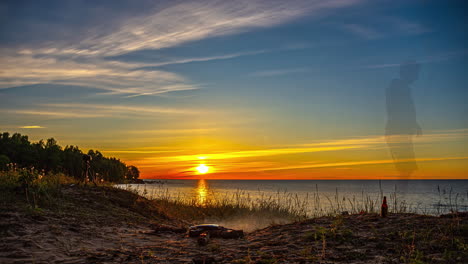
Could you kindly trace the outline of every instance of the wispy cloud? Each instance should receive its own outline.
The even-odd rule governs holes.
[[[237,1],[201,1],[179,2],[162,9],[156,9],[146,15],[129,19],[123,22],[118,30],[89,36],[79,44],[55,49],[44,49],[41,53],[104,56],[112,56],[144,49],[158,49],[176,46],[191,41],[217,36],[233,34],[257,28],[268,27],[284,23],[305,15],[314,16],[323,15],[324,12],[353,5],[359,0],[346,0],[313,1],[295,0],[286,2],[282,1],[261,1],[239,0]]]
[[[18,128],[31,129],[39,129],[44,128],[46,127],[34,125],[30,125],[28,126],[21,126]]]
[[[392,160],[374,160],[360,161],[338,162],[327,163],[311,164],[307,164],[287,166],[267,168],[264,168],[261,170],[266,171],[288,170],[297,169],[321,168],[336,167],[347,167],[351,166],[372,165],[378,165],[398,163],[402,163],[410,161],[412,162],[416,161],[417,162],[442,161],[451,160],[464,160],[468,159],[468,157],[442,157],[438,158],[419,158],[408,160],[400,160],[396,161]]]
[[[58,108],[77,109],[89,110],[94,112],[98,112],[114,114],[119,113],[142,114],[182,114],[186,115],[199,114],[204,112],[201,110],[190,109],[172,108],[159,107],[149,106],[114,105],[100,104],[82,104],[76,103],[74,104],[45,104],[42,106],[54,107]]]
[[[78,118],[88,118],[111,117],[124,117],[122,118],[138,116],[153,116],[159,114],[168,115],[166,114],[183,115],[193,115],[202,113],[205,111],[195,109],[169,108],[149,106],[148,107],[142,106],[132,106],[96,104],[47,104],[39,105],[39,108],[35,109],[22,109],[18,110],[8,109],[4,110],[5,113],[9,113],[26,115],[45,116],[54,118],[65,118],[69,117]]]
[[[456,50],[458,51],[445,52],[424,57],[415,60],[419,63],[431,63],[445,61],[452,59],[455,59],[468,54],[468,50]],[[399,67],[403,63],[399,62],[401,63],[388,63],[376,64],[364,66],[361,68],[375,69],[384,68]]]
[[[237,167],[239,172],[241,167],[247,170],[254,169],[256,171],[310,168],[333,167],[341,167],[363,165],[395,163],[393,160],[349,161],[345,162],[325,162],[321,163],[315,162],[305,162],[296,164],[282,165],[284,162],[275,163],[265,167],[257,166],[253,166],[249,169],[250,158],[260,158],[274,156],[288,155],[305,153],[328,152],[336,152],[358,150],[380,149],[388,147],[384,136],[370,136],[364,137],[338,140],[324,141],[297,145],[293,145],[275,148],[259,149],[214,153],[203,153],[196,155],[172,155],[168,156],[160,155],[156,157],[150,157],[137,161],[137,163],[146,166],[157,166],[163,163],[179,164],[181,162],[187,163],[199,162],[201,156],[208,162],[212,160],[225,160],[222,162],[218,162],[219,171],[228,170],[229,166]],[[415,143],[430,143],[464,139],[468,139],[468,129],[454,129],[456,130],[430,131],[424,136],[415,138]],[[416,159],[416,161],[429,161],[459,159],[467,159],[464,157],[440,157],[436,158],[424,158]],[[397,162],[404,162],[404,160],[400,160]]]
[[[165,157],[147,158],[147,160],[152,160],[156,159],[160,162],[169,162],[190,161],[199,160],[199,157],[204,157],[208,160],[230,159],[243,158],[259,157],[279,155],[285,155],[303,153],[344,150],[362,148],[366,146],[354,145],[352,146],[338,146],[316,147],[290,148],[265,149],[257,150],[250,150],[230,152],[218,153],[205,154],[197,155],[185,155]]]
[[[352,33],[358,36],[363,37],[367,39],[376,39],[382,37],[383,37],[383,35],[377,31],[368,26],[356,24],[344,24],[342,27],[347,31]]]
[[[413,140],[416,143],[426,143],[442,141],[450,140],[454,140],[468,137],[468,129],[454,129],[450,130],[439,130],[427,131],[426,135],[414,137]],[[319,146],[342,145],[386,145],[387,143],[386,136],[371,136],[367,137],[362,137],[347,139],[327,141],[328,142],[321,142],[305,144],[302,144],[302,146]],[[399,137],[401,138],[401,142],[407,142],[407,138],[404,136],[394,135],[396,136],[392,136],[392,142],[396,143]]]
[[[262,77],[280,76],[285,75],[297,73],[301,73],[308,72],[311,70],[308,68],[294,68],[290,69],[278,69],[272,70],[258,71],[250,74],[251,76]]]
[[[167,134],[171,135],[186,134],[193,134],[206,133],[216,131],[220,129],[216,128],[195,128],[193,129],[165,129],[145,130],[139,130],[129,131],[126,133],[139,134]]]
[[[103,153],[112,153],[135,154],[154,154],[167,153],[180,152],[176,150],[102,150]]]
[[[345,31],[355,35],[359,37],[371,40],[376,39],[387,37],[407,35],[417,35],[427,33],[433,31],[422,24],[415,22],[399,17],[377,15],[371,23],[352,23],[342,24],[338,26]]]
[[[204,57],[183,58],[165,62],[148,64],[108,61],[108,57],[140,50],[156,50],[180,45],[188,42],[217,36],[233,34],[259,28],[269,27],[291,21],[302,16],[322,16],[326,12],[352,5],[361,1],[357,0],[346,1],[342,0],[318,1],[295,0],[286,2],[282,1],[261,1],[240,0],[236,1],[195,1],[173,2],[163,8],[159,5],[152,10],[150,9],[138,17],[124,18],[116,25],[109,27],[98,26],[87,30],[82,39],[71,43],[65,39],[53,39],[39,46],[32,46],[25,43],[19,48],[3,49],[0,56],[1,69],[0,76],[0,88],[4,88],[41,83],[50,83],[91,87],[105,90],[107,94],[122,94],[129,97],[147,95],[156,95],[169,92],[200,89],[200,87],[180,75],[166,71],[142,69],[147,66],[157,66],[214,60],[228,59],[237,57],[264,53],[269,51],[252,51]]]
[[[273,52],[275,50],[256,50],[258,51],[253,51],[241,52],[219,55],[203,57],[197,57],[187,58],[177,59],[161,62],[162,63],[149,64],[146,66],[153,67],[157,67],[169,65],[180,64],[190,63],[197,62],[202,62],[218,60],[223,60],[235,58],[245,56],[249,56],[267,53]]]
[[[398,67],[402,64],[400,63],[386,63],[382,64],[377,64],[365,66],[361,67],[363,68],[374,69],[385,68]]]
[[[0,88],[6,88],[24,85],[43,83],[48,83],[91,87],[101,89],[110,94],[139,95],[151,95],[175,91],[199,89],[197,85],[192,84],[185,78],[177,74],[165,71],[155,70],[136,70],[135,68],[146,66],[145,64],[125,63],[101,60],[91,60],[84,62],[77,62],[73,60],[59,60],[55,58],[39,58],[28,55],[23,55],[13,56],[8,56],[0,57],[0,61],[2,64],[2,71],[0,71]]]
[[[6,110],[5,113],[8,113],[24,115],[43,116],[55,118],[89,118],[106,117],[110,115],[108,115],[95,113],[88,112],[84,113],[78,113],[74,111],[58,111],[56,112],[52,111],[30,110]]]
[[[308,48],[310,46],[303,44],[297,44],[287,45],[281,48],[246,51],[232,53],[213,55],[214,56],[196,57],[182,58],[178,58],[157,63],[146,63],[143,67],[158,67],[170,65],[182,64],[198,62],[202,62],[222,60],[226,60],[240,57],[257,55],[278,52],[288,51]],[[292,71],[299,71],[302,69],[292,69]],[[303,70],[308,70],[307,68]]]

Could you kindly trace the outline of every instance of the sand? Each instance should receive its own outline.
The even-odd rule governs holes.
[[[191,263],[205,259],[205,263],[249,263],[420,263],[416,261],[435,263],[463,263],[468,257],[467,248],[468,219],[465,214],[450,218],[407,214],[391,214],[386,219],[371,214],[316,218],[290,224],[276,225],[247,233],[243,239],[230,239],[212,238],[206,246],[199,246],[196,239],[188,237],[186,233],[181,233],[179,229],[189,227],[189,223],[162,215],[152,214],[145,215],[145,210],[157,210],[146,204],[145,200],[134,200],[131,206],[122,202],[126,198],[126,194],[114,199],[112,190],[106,194],[107,199],[90,201],[85,211],[75,210],[25,212],[13,207],[3,208],[0,214],[0,263]],[[158,231],[161,225],[165,226],[165,231]],[[73,195],[75,190],[67,190]]]

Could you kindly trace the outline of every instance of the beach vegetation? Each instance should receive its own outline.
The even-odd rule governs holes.
[[[15,133],[11,135],[7,132],[0,133],[0,171],[8,170],[8,164],[12,164],[17,168],[33,169],[45,175],[60,174],[67,175],[76,179],[82,179],[85,166],[83,159],[83,155],[88,154],[91,158],[91,171],[100,181],[115,182],[122,182],[139,179],[139,171],[137,167],[133,166],[128,166],[123,162],[116,158],[112,157],[105,157],[100,151],[92,149],[85,153],[78,146],[68,145],[62,148],[54,138],[50,138],[45,141],[40,139],[38,142],[30,142],[28,136]]]

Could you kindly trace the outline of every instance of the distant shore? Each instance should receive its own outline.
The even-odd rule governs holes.
[[[63,185],[60,205],[33,209],[29,209],[19,192],[16,204],[1,200],[0,231],[2,238],[0,249],[0,263],[204,263],[246,263],[452,263],[461,263],[468,258],[468,217],[464,214],[439,217],[408,214],[391,214],[386,219],[374,214],[348,215],[310,219],[283,225],[275,225],[248,233],[241,239],[212,238],[206,246],[197,245],[197,240],[179,232],[194,224],[186,220],[175,218],[157,203],[131,192],[107,186],[90,187]]]

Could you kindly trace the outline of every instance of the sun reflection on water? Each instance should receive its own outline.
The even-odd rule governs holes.
[[[208,186],[205,180],[204,179],[200,179],[197,183],[196,193],[197,195],[197,201],[199,205],[205,206],[207,202],[208,190]]]

